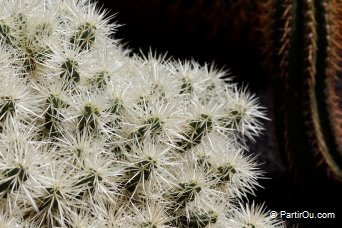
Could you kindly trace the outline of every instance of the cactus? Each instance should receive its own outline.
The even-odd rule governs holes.
[[[142,57],[126,51],[112,36],[116,28],[116,24],[110,24],[106,12],[101,12],[94,3],[87,0],[74,1],[52,0],[42,1],[20,0],[0,0],[2,8],[0,15],[0,188],[0,227],[246,227],[284,227],[279,219],[271,219],[264,207],[253,204],[244,206],[246,198],[255,191],[263,174],[255,157],[245,154],[245,140],[256,138],[262,131],[260,120],[266,117],[256,98],[244,89],[237,89],[235,84],[221,78],[227,74],[207,65],[201,66],[195,62],[173,60],[151,54]]]
[[[268,0],[260,3],[259,11],[260,25],[262,29],[264,48],[266,63],[272,62],[273,81],[278,95],[275,102],[278,106],[277,116],[278,128],[278,134],[291,169],[297,176],[301,174],[310,176],[318,163],[322,166],[336,179],[342,179],[341,121],[341,46],[341,16],[342,4],[340,0],[324,1],[296,1],[288,0],[284,1]],[[305,166],[307,171],[301,168]]]

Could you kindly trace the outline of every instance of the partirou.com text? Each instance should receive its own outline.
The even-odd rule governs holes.
[[[278,212],[276,211],[271,211],[270,214],[271,217],[274,218],[278,217],[282,219],[334,219],[336,218],[336,214],[333,212],[311,212],[307,210],[290,212],[288,211],[282,210]]]

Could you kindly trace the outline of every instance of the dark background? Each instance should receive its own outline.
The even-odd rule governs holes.
[[[259,96],[261,105],[267,108],[270,121],[265,121],[265,130],[264,135],[257,139],[256,143],[250,143],[250,153],[259,153],[259,160],[263,163],[261,168],[266,170],[268,179],[259,180],[264,188],[257,191],[256,196],[250,198],[259,202],[265,202],[269,209],[277,211],[284,210],[288,212],[293,212],[306,210],[312,212],[335,212],[337,219],[316,220],[304,219],[297,219],[287,220],[290,225],[296,224],[300,227],[342,227],[337,224],[341,215],[341,184],[333,180],[329,179],[310,177],[300,180],[293,177],[288,170],[283,158],[275,132],[276,128],[274,114],[274,98],[277,94],[273,89],[267,67],[270,63],[264,63],[262,53],[262,40],[251,14],[245,14],[245,5],[239,5],[235,1],[167,0],[128,0],[122,1],[98,0],[99,4],[110,10],[110,14],[117,13],[113,21],[121,25],[114,36],[137,54],[140,50],[145,54],[152,50],[161,54],[168,53],[168,56],[180,59],[194,59],[200,63],[213,62],[219,67],[231,71],[230,75],[241,85],[248,85],[251,91]]]

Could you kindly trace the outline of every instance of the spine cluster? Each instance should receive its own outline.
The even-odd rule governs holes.
[[[192,61],[179,61],[150,55],[143,57],[138,57],[122,47],[112,36],[117,26],[109,23],[110,17],[87,0],[72,1],[54,0],[1,0],[0,27],[0,227],[7,227],[175,227],[282,227],[280,221],[271,219],[262,206],[244,205],[247,194],[253,194],[262,174],[254,157],[246,154],[245,139],[254,139],[263,130],[260,121],[265,115],[256,98],[244,89],[238,89],[231,81],[221,79],[226,73],[207,65],[201,66]]]

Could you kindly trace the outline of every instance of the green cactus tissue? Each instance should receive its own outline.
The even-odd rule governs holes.
[[[253,139],[259,135],[263,128],[260,120],[267,117],[255,97],[225,78],[225,73],[209,65],[202,66],[193,61],[178,61],[150,55],[142,57],[129,52],[112,37],[117,26],[108,22],[112,19],[106,13],[89,0],[0,0],[0,125],[0,227],[192,227],[284,227],[283,222],[270,217],[264,206],[247,203],[247,195],[253,194],[263,173],[258,167],[257,158],[246,154],[246,139]]]

